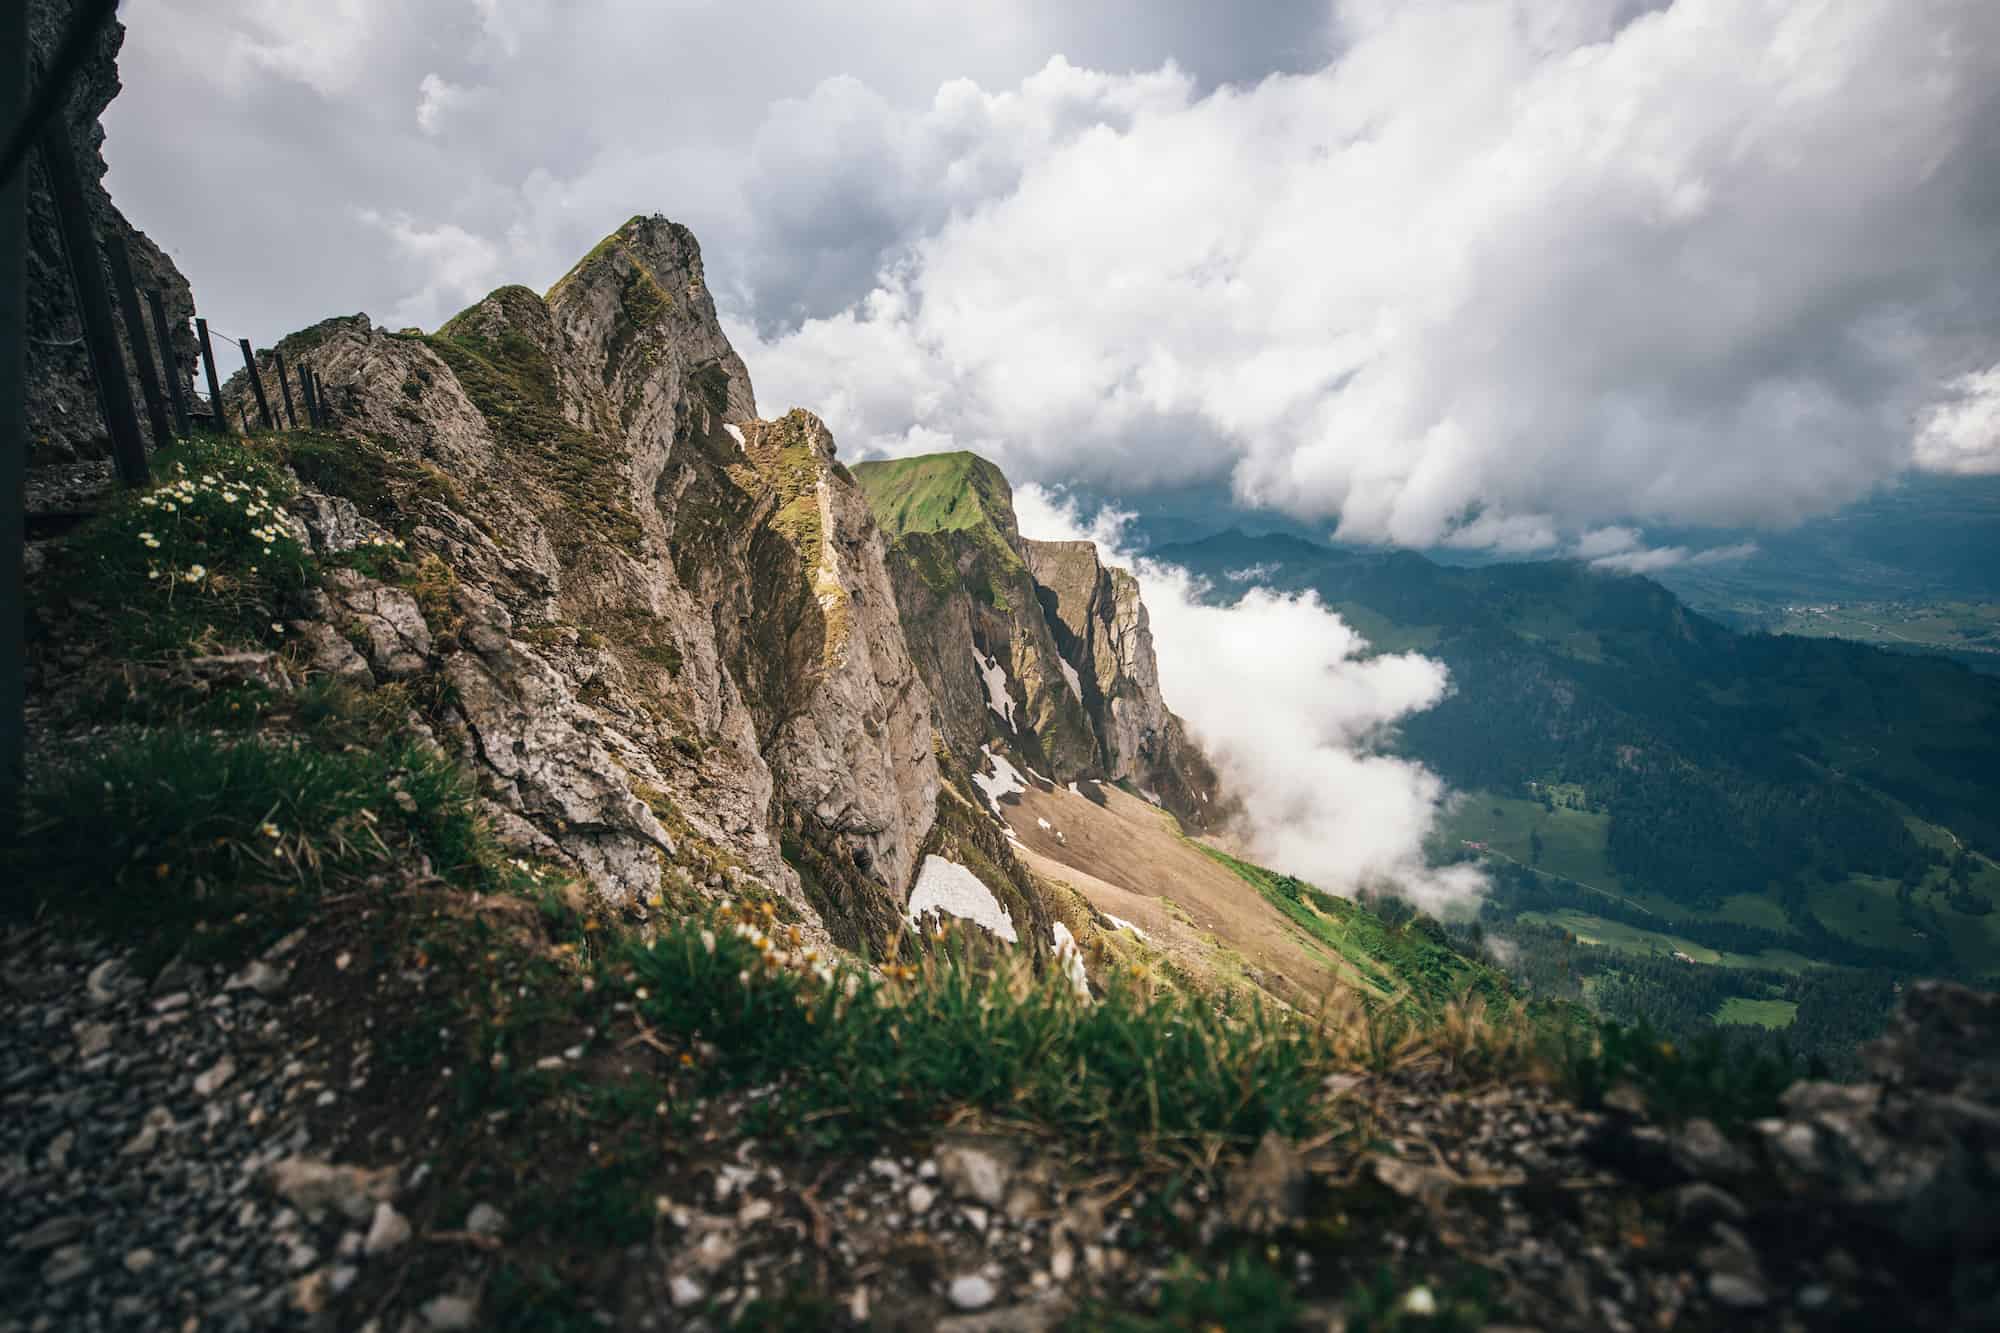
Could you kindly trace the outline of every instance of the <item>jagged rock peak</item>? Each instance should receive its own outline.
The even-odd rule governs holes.
[[[1225,817],[1217,776],[1163,696],[1150,621],[1137,578],[1126,569],[1104,564],[1094,543],[1080,540],[1051,542],[1023,540],[1023,555],[1038,589],[1039,601],[1065,659],[1076,667],[1112,779],[1127,780],[1195,827],[1211,827]]]
[[[879,951],[894,937],[941,800],[929,698],[906,647],[880,530],[822,421],[803,410],[760,421],[748,376],[717,320],[692,234],[663,218],[633,218],[603,241],[544,296],[520,286],[501,287],[430,334],[376,330],[364,319],[328,321],[298,339],[298,361],[322,376],[356,458],[342,470],[383,475],[376,511],[467,605],[435,625],[423,668],[453,686],[438,733],[469,762],[502,836],[523,850],[574,864],[605,897],[626,905],[725,892],[776,895],[822,940]]]
[[[635,216],[598,243],[547,292],[546,303],[557,327],[572,344],[581,369],[595,373],[618,401],[615,386],[622,382],[643,382],[657,363],[657,340],[670,337],[695,353],[690,370],[724,422],[739,423],[758,417],[749,373],[723,333],[706,281],[698,242],[690,230],[660,215]]]

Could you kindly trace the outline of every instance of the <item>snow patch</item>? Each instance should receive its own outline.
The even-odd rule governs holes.
[[[932,911],[974,923],[1010,942],[1018,942],[1018,936],[1011,918],[986,885],[966,867],[934,854],[926,856],[906,910],[906,917],[914,923]]]
[[[1069,791],[1073,794],[1082,795],[1076,781],[1072,780],[1067,785]]]
[[[1143,941],[1149,938],[1146,931],[1138,927],[1133,923],[1106,912],[1105,917],[1116,929],[1130,932]]]
[[[736,425],[732,423],[724,423],[723,428],[734,440],[740,449],[747,449],[747,444],[743,431]]]
[[[996,659],[990,659],[983,655],[975,643],[972,648],[974,659],[985,685],[988,698],[988,707],[1003,719],[1010,730],[1014,729],[1013,713],[1014,703],[1009,693],[1006,672]]]
[[[1143,798],[1151,804],[1157,807],[1162,807],[1163,803],[1160,797],[1154,792],[1144,789],[1140,789],[1140,793]]]
[[[1051,830],[1052,826],[1048,820],[1044,818],[1038,817],[1037,822],[1038,826],[1044,830]]]
[[[1020,773],[1004,757],[993,754],[989,747],[982,746],[982,753],[995,770],[992,775],[972,773],[972,781],[983,793],[996,814],[1000,815],[999,800],[1006,795],[1024,793],[1027,789],[1027,783]]]
[[[1072,692],[1079,702],[1082,702],[1080,679],[1076,670],[1067,660],[1059,657],[1058,662],[1060,669]]]
[[[1052,941],[1055,955],[1077,993],[1083,998],[1090,999],[1090,994],[1087,975],[1081,955],[1074,938],[1064,923],[1059,921],[1052,924]]]

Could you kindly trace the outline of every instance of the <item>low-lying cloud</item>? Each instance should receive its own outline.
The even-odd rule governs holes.
[[[1644,575],[1681,565],[1705,566],[1744,559],[1755,554],[1759,548],[1755,542],[1741,542],[1695,550],[1683,545],[1647,546],[1637,528],[1615,525],[1584,532],[1567,554],[1596,568],[1619,573]]]
[[[1415,653],[1360,657],[1366,641],[1313,594],[1284,594],[1253,586],[1231,605],[1211,605],[1190,573],[1119,549],[1124,516],[1108,509],[1086,518],[1068,498],[1031,484],[1015,489],[1015,506],[1023,534],[1037,539],[1093,539],[1105,558],[1133,569],[1140,580],[1158,652],[1162,690],[1170,706],[1188,722],[1246,811],[1240,832],[1255,858],[1345,896],[1364,888],[1392,887],[1434,912],[1462,906],[1478,895],[1484,880],[1471,866],[1426,867],[1423,846],[1447,795],[1442,780],[1419,764],[1382,752],[1395,723],[1440,701],[1450,686],[1443,664]]]

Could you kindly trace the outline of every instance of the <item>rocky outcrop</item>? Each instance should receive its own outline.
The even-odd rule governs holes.
[[[631,219],[543,296],[519,287],[502,288],[429,335],[376,330],[363,315],[326,321],[281,344],[325,384],[343,441],[294,450],[294,466],[312,486],[301,515],[314,533],[361,541],[372,524],[397,535],[421,571],[409,596],[342,574],[334,619],[381,679],[429,673],[446,685],[436,727],[473,765],[498,824],[517,847],[578,866],[604,894],[633,905],[722,891],[771,893],[838,943],[879,948],[894,932],[940,797],[928,694],[905,645],[880,532],[822,423],[805,411],[760,421],[747,372],[720,330],[693,235],[661,217]],[[400,613],[420,605],[428,634],[421,643]]]
[[[1085,707],[1092,719],[1106,773],[1111,779],[1128,781],[1193,828],[1212,828],[1223,816],[1223,803],[1216,772],[1188,735],[1183,721],[1169,710],[1160,688],[1156,653],[1137,579],[1126,570],[1102,564],[1093,543],[1024,541],[1023,550],[1042,607],[1066,660],[1076,669]]]
[[[1703,1293],[1717,1306],[1761,1327],[1793,1327],[1796,1314],[1842,1327],[2000,1328],[2000,1231],[1991,1204],[2000,1194],[2000,995],[1941,981],[1912,982],[1883,1036],[1861,1049],[1867,1077],[1854,1082],[1801,1081],[1781,1093],[1778,1113],[1728,1131],[1703,1118],[1668,1127],[1646,1122],[1644,1098],[1629,1088],[1612,1090],[1604,1117],[1583,1144],[1587,1156],[1633,1191],[1664,1191],[1676,1216],[1680,1252],[1692,1255]]]
[[[108,456],[108,441],[81,334],[70,271],[38,154],[30,154],[26,296],[26,406],[33,461],[40,463]],[[69,132],[90,213],[101,247],[123,244],[129,253],[138,289],[159,291],[170,323],[177,331],[173,359],[184,375],[194,368],[196,354],[192,334],[184,327],[195,311],[190,287],[169,256],[127,220],[104,190],[103,130],[98,120],[120,88],[116,62],[125,29],[115,18],[104,25],[72,83],[60,120]],[[27,0],[31,82],[37,87],[77,8],[75,0]],[[121,319],[115,319],[129,375],[134,362]],[[140,386],[132,379],[132,400],[141,406],[141,430],[147,430]],[[102,253],[89,257],[92,263],[105,264]]]

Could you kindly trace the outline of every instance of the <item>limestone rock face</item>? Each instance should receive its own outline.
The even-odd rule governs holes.
[[[308,526],[338,539],[377,523],[405,540],[431,641],[424,658],[449,689],[444,732],[474,764],[499,825],[520,848],[577,865],[603,893],[626,903],[718,891],[763,891],[791,901],[815,936],[878,948],[894,930],[939,799],[929,696],[906,647],[878,526],[822,423],[804,411],[760,422],[748,375],[720,329],[692,234],[658,217],[633,219],[598,246],[546,295],[503,287],[430,335],[383,332],[361,315],[327,321],[280,344],[324,383],[342,444],[293,460],[310,487],[352,503],[309,498]],[[362,587],[341,600],[377,609],[383,593]],[[369,652],[378,676],[409,661]]]
[[[778,423],[752,422],[745,447],[746,456],[773,447],[805,448],[815,474],[810,495],[794,500],[812,519],[795,538],[799,556],[811,562],[809,587],[813,606],[801,619],[819,621],[819,663],[800,653],[789,673],[812,684],[804,708],[780,720],[767,752],[783,784],[825,828],[848,839],[857,863],[893,885],[907,884],[937,799],[939,780],[932,749],[928,699],[907,649],[886,565],[884,543],[865,499],[833,469],[833,443],[823,424],[809,414],[795,413]]]
[[[889,564],[912,653],[932,694],[938,728],[960,763],[972,763],[982,745],[993,741],[1063,780],[1096,770],[1100,754],[1080,692],[1060,656],[1024,560],[1009,485],[996,466],[967,452],[859,465],[855,471],[878,514],[895,532]]]
[[[636,796],[609,752],[578,723],[587,719],[562,674],[536,654],[507,637],[497,617],[473,625],[464,636],[467,648],[448,657],[444,674],[453,691],[463,747],[478,764],[490,798],[501,812],[501,825],[514,841],[538,852],[558,854],[576,863],[606,894],[629,900],[654,892],[659,883],[662,857],[676,850],[654,813]]]
[[[982,746],[999,746],[1058,784],[1086,777],[1130,781],[1196,830],[1214,827],[1226,817],[1214,770],[1161,696],[1155,652],[1137,580],[1126,571],[1102,565],[1092,542],[1035,542],[1020,536],[1007,480],[993,464],[970,453],[958,452],[860,464],[854,471],[891,540],[890,568],[912,654],[934,702],[938,730],[958,763],[977,771]]]
[[[28,436],[36,463],[108,457],[108,440],[84,349],[71,276],[38,153],[30,153],[26,299]],[[171,359],[185,380],[196,364],[193,336],[183,326],[194,313],[193,293],[170,257],[126,219],[104,190],[103,130],[98,119],[120,89],[116,61],[125,29],[115,18],[104,25],[71,86],[67,103],[59,117],[69,132],[89,211],[102,248],[120,242],[127,247],[139,291],[158,290],[176,340]],[[68,27],[77,0],[27,0],[31,85],[36,87]],[[132,358],[121,318],[115,318],[142,431],[148,429],[139,383],[131,374]],[[101,252],[90,261],[103,265]]]
[[[384,586],[350,569],[331,570],[325,583],[333,617],[367,645],[365,655],[371,666],[385,679],[404,679],[425,671],[434,645],[419,606],[406,590]]]
[[[1024,556],[1064,658],[1077,672],[1109,778],[1130,781],[1193,828],[1213,827],[1223,816],[1224,803],[1213,768],[1188,735],[1183,721],[1169,709],[1160,688],[1156,653],[1137,579],[1126,570],[1101,564],[1093,542],[1043,542],[1023,541]]]

